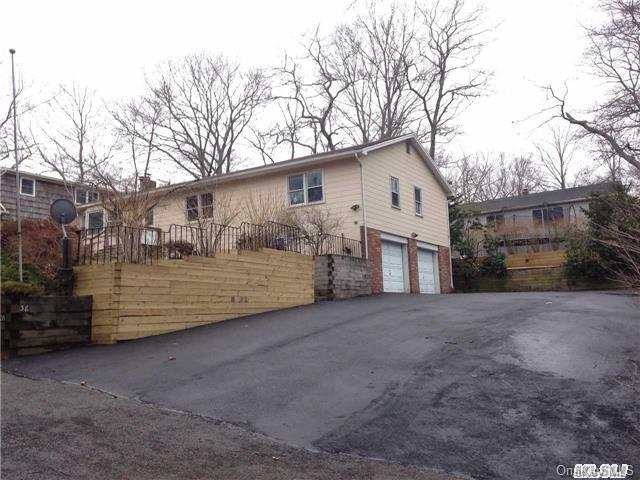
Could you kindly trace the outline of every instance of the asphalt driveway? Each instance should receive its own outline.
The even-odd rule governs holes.
[[[556,466],[580,463],[632,463],[640,470],[640,299],[617,292],[446,295],[442,296],[388,295],[326,303],[254,316],[167,335],[108,346],[94,346],[5,362],[3,368],[34,378],[49,378],[92,386],[122,396],[224,420],[295,445],[332,452],[350,453],[471,475],[476,478],[557,478]]]

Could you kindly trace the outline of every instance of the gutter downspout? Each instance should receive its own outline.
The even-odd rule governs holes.
[[[449,200],[449,196],[446,200],[447,210],[447,230],[449,253],[449,265],[450,273],[449,271],[450,283],[450,288],[452,289],[454,288],[452,270],[452,248],[450,236],[450,230],[449,207],[450,209]]]
[[[359,164],[360,170],[361,197],[363,214],[363,220],[364,242],[365,258],[368,259],[369,258],[368,249],[368,237],[367,222],[366,205],[364,189],[364,167],[357,151],[355,157]],[[366,155],[366,153],[363,154]]]

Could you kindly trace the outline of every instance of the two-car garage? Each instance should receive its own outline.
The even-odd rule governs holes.
[[[382,234],[381,243],[381,255],[383,287],[384,292],[401,293],[410,291],[409,257],[408,241],[400,237]],[[419,289],[420,293],[439,293],[439,288],[437,247],[432,246],[421,242],[417,242],[417,264]]]

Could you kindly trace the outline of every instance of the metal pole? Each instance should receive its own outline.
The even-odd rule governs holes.
[[[15,49],[10,49],[11,58],[12,78],[13,100],[13,125],[14,147],[15,165],[16,187],[16,210],[17,232],[18,254],[19,282],[23,282],[23,264],[22,241],[21,218],[20,193],[20,186],[19,165],[17,135],[17,100],[15,78],[15,73],[14,56],[16,52]]]

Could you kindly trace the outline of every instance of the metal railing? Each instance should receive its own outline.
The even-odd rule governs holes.
[[[269,248],[312,256],[332,254],[356,257],[361,257],[363,252],[361,241],[345,237],[327,234],[313,235],[304,234],[298,227],[272,222],[258,225],[245,222],[237,226],[223,225],[212,223],[202,226],[182,225],[172,224],[167,231],[151,227],[133,227],[114,225],[98,228],[83,229],[78,231],[75,264],[82,265],[113,263],[126,263],[151,264],[163,259],[180,259],[190,256],[214,256],[220,253],[228,253],[234,250],[247,250],[256,251],[263,248]]]

